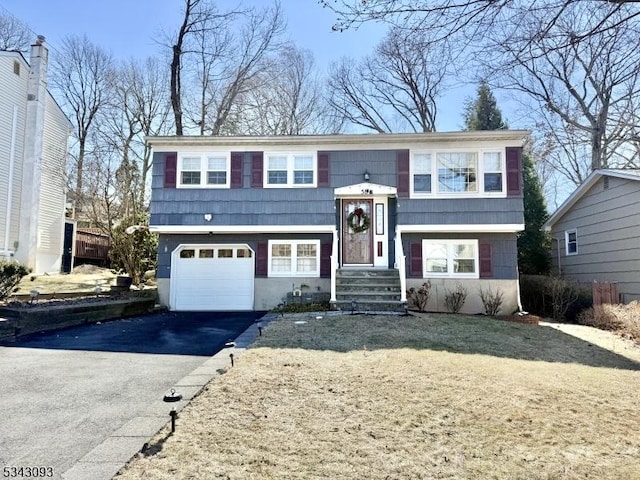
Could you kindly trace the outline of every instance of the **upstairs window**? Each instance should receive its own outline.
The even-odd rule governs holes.
[[[448,193],[453,192],[457,193],[462,192],[477,192],[477,155],[475,152],[457,153],[448,153],[437,153],[438,183],[439,191],[443,193]]]
[[[412,198],[431,197],[453,198],[464,196],[505,196],[506,190],[506,177],[504,153],[500,151],[479,149],[475,151],[413,151],[410,160],[410,194]]]
[[[577,230],[575,229],[565,231],[565,239],[566,255],[576,255],[578,252],[578,247]]]
[[[178,162],[179,178],[178,188],[229,188],[230,171],[230,153],[206,153],[182,154]]]
[[[265,188],[280,188],[284,187],[295,188],[315,187],[317,184],[317,161],[315,153],[274,153],[272,154],[266,153],[266,168],[264,182]]]
[[[483,182],[484,192],[504,192],[503,181],[504,176],[502,172],[504,170],[501,152],[483,152]]]

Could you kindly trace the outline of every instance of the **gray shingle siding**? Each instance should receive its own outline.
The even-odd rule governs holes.
[[[488,242],[491,246],[491,254],[492,278],[497,279],[512,280],[518,278],[517,269],[517,238],[516,234],[467,234],[461,233],[433,234],[411,233],[402,236],[404,250],[406,258],[406,268],[408,273],[410,266],[410,260],[409,255],[411,243],[420,242],[425,239],[445,239],[449,240],[458,239],[476,239],[480,242]]]
[[[212,235],[176,234],[174,235],[160,234],[158,244],[158,255],[157,278],[170,278],[171,256],[172,252],[181,244],[247,244],[256,253],[258,243],[279,239],[294,240],[309,239],[318,240],[322,243],[330,243],[332,240],[332,236],[328,234],[226,234]]]
[[[397,185],[396,150],[366,151],[329,151],[330,188],[250,188],[251,176],[251,156],[248,152],[244,154],[243,189],[206,189],[164,188],[164,152],[154,152],[152,180],[151,225],[330,225],[335,223],[335,207],[333,189],[363,182],[363,173],[368,170],[371,183],[393,186]],[[524,224],[522,199],[518,197],[507,198],[415,199],[399,199],[397,205],[397,221],[402,224]],[[205,222],[202,216],[206,213],[213,214],[211,222]]]
[[[594,281],[605,282],[618,282],[618,291],[623,294],[623,301],[640,300],[640,209],[640,181],[609,177],[607,190],[602,177],[553,225],[552,259],[556,272],[560,261],[562,276],[588,284]],[[577,229],[578,251],[577,255],[566,255],[565,246],[565,231]],[[558,246],[560,250],[560,257],[558,260]]]

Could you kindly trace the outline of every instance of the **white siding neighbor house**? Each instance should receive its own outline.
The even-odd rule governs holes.
[[[0,50],[0,258],[13,258],[31,268],[35,274],[60,272],[65,219],[66,184],[64,180],[68,139],[71,129],[70,123],[47,89],[48,50],[44,45],[44,37],[39,36],[32,48],[28,63],[20,52]]]
[[[592,173],[543,225],[543,229],[551,233],[553,238],[552,256],[555,272],[565,277],[582,283],[603,282],[614,282],[618,284],[618,291],[624,303],[640,299],[640,170],[598,169]]]

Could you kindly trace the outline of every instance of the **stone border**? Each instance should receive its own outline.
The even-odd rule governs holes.
[[[155,296],[146,296],[133,298],[112,300],[108,299],[99,299],[94,302],[78,303],[73,303],[66,305],[46,305],[22,308],[18,307],[0,307],[0,340],[14,340],[20,336],[33,333],[104,321],[145,314],[154,310],[156,302]]]

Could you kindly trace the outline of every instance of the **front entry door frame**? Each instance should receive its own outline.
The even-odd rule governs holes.
[[[368,196],[366,197],[349,197],[340,199],[341,223],[341,267],[364,267],[389,268],[388,253],[388,196]],[[369,217],[369,230],[360,234],[354,234],[348,226],[348,215],[358,206],[366,206],[366,212]],[[362,249],[366,248],[366,259],[353,258],[353,251],[348,250],[350,246],[360,248],[355,251],[356,256],[362,253]],[[363,241],[366,233],[366,245],[355,246],[350,243],[356,240]]]

